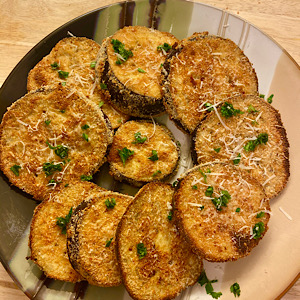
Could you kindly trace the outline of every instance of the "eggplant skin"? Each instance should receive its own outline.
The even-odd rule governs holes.
[[[135,117],[148,118],[152,116],[157,116],[165,112],[162,98],[157,98],[143,95],[136,93],[129,89],[122,83],[118,79],[114,74],[109,65],[109,63],[106,59],[104,67],[104,71],[102,75],[102,82],[105,83],[110,94],[110,100],[113,106],[117,109],[124,113]]]

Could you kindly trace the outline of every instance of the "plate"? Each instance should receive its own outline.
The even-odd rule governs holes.
[[[280,111],[290,144],[291,175],[287,186],[283,192],[271,202],[272,216],[269,223],[269,230],[264,238],[249,256],[235,262],[221,263],[203,263],[209,279],[219,279],[214,285],[214,289],[223,293],[221,299],[234,299],[228,288],[237,281],[241,288],[241,299],[273,299],[279,296],[298,275],[300,268],[300,250],[299,225],[300,203],[298,199],[298,181],[300,177],[300,156],[298,152],[300,145],[299,117],[300,107],[300,69],[296,62],[275,42],[258,29],[244,20],[227,12],[203,4],[179,0],[152,1],[142,0],[114,4],[96,10],[70,21],[50,34],[34,47],[19,63],[11,73],[0,90],[0,115],[4,114],[8,106],[26,93],[26,78],[30,69],[47,54],[58,41],[70,34],[91,38],[100,43],[106,37],[125,25],[140,25],[170,32],[180,39],[187,37],[196,32],[206,31],[210,33],[231,39],[243,50],[253,64],[259,80],[259,93],[267,95],[274,94],[272,105]],[[102,288],[88,285],[84,282],[76,284],[61,282],[46,278],[36,265],[25,258],[29,255],[28,244],[29,227],[34,208],[38,203],[17,188],[10,185],[6,177],[1,172],[0,182],[0,257],[4,266],[18,285],[29,298],[42,299],[116,299],[129,300],[130,298],[123,286],[115,288]],[[190,139],[176,128],[167,116],[161,116],[158,121],[166,124],[181,143],[183,156],[180,162],[179,174],[192,166],[189,153]],[[182,293],[177,299],[189,300],[204,299],[212,299],[200,285],[196,284]],[[95,182],[103,187],[116,188],[120,191],[129,190],[128,186],[114,183],[108,175],[102,176],[95,176]]]

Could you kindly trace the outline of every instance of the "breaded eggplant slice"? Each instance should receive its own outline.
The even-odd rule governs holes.
[[[91,101],[77,93],[60,84],[55,87],[43,88],[37,91],[29,93],[12,104],[4,116],[0,128],[0,167],[11,183],[30,194],[39,201],[58,184],[63,184],[75,179],[79,179],[83,176],[89,176],[96,172],[101,165],[106,161],[106,153],[108,145],[112,142],[112,132],[107,126],[101,110]]]
[[[97,54],[100,49],[100,45],[93,40],[83,37],[67,37],[58,42],[48,55],[43,58],[29,73],[27,81],[27,88],[29,92],[40,88],[43,86],[50,85],[61,82],[71,89],[74,89],[83,93],[88,98],[100,106],[104,113],[109,119],[113,128],[117,128],[122,123],[128,119],[128,116],[116,111],[109,103],[104,96],[100,88],[95,81],[95,67]]]
[[[132,116],[145,118],[161,114],[164,110],[162,99],[162,93],[160,85],[160,78],[161,66],[164,62],[168,52],[173,44],[179,42],[172,34],[140,26],[129,26],[119,30],[112,36],[105,40],[102,45],[103,50],[99,52],[99,76],[100,84],[105,84],[110,95],[111,102],[116,109]]]
[[[67,248],[70,261],[73,266],[90,284],[100,286],[116,286],[121,284],[121,278],[115,250],[115,237],[117,227],[126,209],[133,199],[133,197],[114,192],[108,191],[101,194],[92,196],[83,201],[75,210],[70,221],[67,232]]]
[[[183,290],[197,282],[202,269],[202,259],[192,252],[190,246],[179,232],[172,217],[172,198],[175,191],[170,184],[164,183],[156,182],[154,183],[149,183],[139,190],[132,203],[128,208],[119,225],[117,231],[117,251],[118,259],[124,285],[133,299],[157,299],[173,299]]]
[[[165,62],[162,71],[162,81],[164,93],[164,105],[171,119],[175,121],[179,128],[189,133],[193,132],[198,124],[205,116],[207,112],[206,108],[236,94],[257,94],[258,84],[256,73],[248,59],[243,52],[233,41],[204,33],[194,33],[192,36],[185,40],[172,51]]]
[[[212,163],[194,167],[185,174],[180,179],[173,199],[174,211],[175,216],[178,221],[179,226],[196,251],[206,260],[214,262],[218,262],[233,261],[250,254],[251,250],[256,246],[265,234],[268,228],[268,223],[270,215],[270,209],[269,202],[260,183],[246,172],[226,163]]]
[[[125,181],[135,186],[140,186],[148,182],[168,179],[177,169],[180,155],[180,151],[179,147],[176,143],[173,135],[167,127],[147,120],[132,120],[121,125],[116,132],[109,152],[108,159],[110,166],[110,173],[116,180]]]
[[[229,99],[225,102],[219,105],[217,112],[212,111],[205,120],[201,123],[196,132],[194,139],[195,150],[198,164],[219,160],[218,161],[228,162],[235,165],[241,169],[246,170],[263,185],[268,198],[272,198],[279,194],[286,185],[289,177],[289,145],[279,112],[268,103],[259,97],[254,95],[250,96],[240,96]]]
[[[42,269],[47,277],[62,281],[77,282],[83,280],[80,274],[75,271],[71,265],[67,253],[67,239],[65,230],[57,224],[59,218],[66,218],[72,208],[71,214],[78,205],[89,195],[98,194],[104,191],[106,191],[95,184],[88,182],[73,182],[66,187],[61,186],[45,200],[36,207],[31,223],[29,241],[29,245],[31,253],[30,259]]]

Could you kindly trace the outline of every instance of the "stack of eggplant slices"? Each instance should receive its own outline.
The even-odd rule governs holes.
[[[87,38],[71,36],[60,41],[29,73],[27,83],[28,93],[10,106],[4,116],[0,128],[0,167],[11,183],[41,202],[34,211],[29,236],[30,259],[50,278],[71,282],[86,281],[90,284],[105,287],[124,285],[133,299],[173,299],[189,286],[194,285],[204,273],[202,259],[212,262],[234,261],[248,255],[267,232],[270,215],[270,201],[285,188],[289,175],[289,143],[278,111],[258,93],[258,79],[250,61],[233,41],[204,32],[195,34],[181,41],[171,34],[140,26],[128,26],[119,30],[99,44]],[[180,146],[169,129],[153,118],[165,113],[193,141],[190,151],[195,165],[171,184],[167,182],[177,173],[180,156]],[[116,180],[140,188],[134,197],[100,187],[91,181],[96,172],[106,172],[99,168],[108,161],[110,175]]]

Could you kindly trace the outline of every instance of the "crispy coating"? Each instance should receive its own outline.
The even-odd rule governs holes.
[[[215,104],[223,100],[236,94],[257,94],[258,84],[256,73],[248,59],[241,50],[233,41],[204,33],[195,33],[190,37],[182,41],[180,45],[170,53],[165,63],[162,71],[163,79],[164,99],[164,104],[168,113],[180,128],[189,133],[193,132],[198,124],[206,116],[205,103]]]
[[[263,185],[268,198],[273,198],[281,192],[287,183],[289,176],[289,144],[287,139],[286,132],[281,120],[279,112],[268,103],[259,97],[254,95],[245,97],[241,96],[227,100],[227,103],[233,105],[233,108],[242,112],[227,118],[222,115],[221,111],[224,104],[220,104],[218,108],[219,118],[214,111],[201,123],[196,132],[194,139],[194,145],[198,163],[205,163],[213,161],[219,161],[228,162],[235,165],[240,168],[246,170]],[[257,145],[253,151],[247,151],[246,144],[256,139],[259,135],[264,133],[268,134],[268,142]],[[223,123],[220,122],[220,117]]]
[[[170,184],[156,182],[145,185],[137,194],[124,215],[118,227],[117,234],[117,253],[124,285],[133,299],[145,299],[150,300],[173,299],[183,290],[197,281],[202,269],[202,259],[193,253],[190,246],[180,234],[176,227],[174,219],[169,217],[172,210],[171,202],[174,190]],[[137,251],[138,247],[147,249],[145,251]]]
[[[70,222],[67,233],[68,240],[67,241],[68,255],[73,266],[90,284],[107,287],[121,285],[121,280],[120,273],[115,251],[115,238],[117,226],[123,215],[127,207],[132,202],[133,197],[114,192],[108,191],[107,192],[89,197],[78,206],[75,211]],[[114,198],[115,203],[115,207],[107,207],[106,200],[113,201]]]
[[[107,126],[102,113],[93,102],[59,84],[57,87],[46,88],[30,93],[13,103],[4,116],[0,128],[0,165],[3,172],[13,184],[31,195],[37,200],[41,200],[59,184],[64,184],[75,179],[80,179],[82,175],[93,175],[106,160],[105,156],[108,146],[112,140],[112,132]]]
[[[71,89],[74,89],[82,93],[98,105],[100,104],[102,110],[109,119],[113,128],[117,128],[120,124],[128,119],[127,116],[117,111],[111,106],[106,98],[103,94],[99,85],[96,84],[95,79],[95,67],[97,54],[100,49],[100,45],[93,40],[83,37],[67,37],[58,42],[48,55],[43,58],[29,73],[27,81],[27,87],[28,91],[33,91],[43,86],[50,85],[61,82]],[[65,78],[59,75],[59,71],[68,72],[68,76]]]
[[[62,281],[77,282],[84,279],[71,267],[67,253],[67,239],[66,234],[63,234],[61,228],[56,224],[57,218],[67,216],[71,208],[75,209],[80,202],[90,195],[97,194],[106,191],[95,184],[87,182],[74,182],[66,187],[61,186],[44,201],[36,207],[31,223],[29,241],[29,247],[31,251],[30,259],[34,261],[44,272],[47,277]]]
[[[141,120],[137,121],[131,120],[120,126],[115,134],[108,156],[108,161],[110,165],[110,173],[116,179],[120,181],[126,181],[135,186],[140,186],[148,182],[167,179],[177,170],[180,153],[172,133],[164,126],[151,121]],[[129,156],[124,163],[121,158],[125,148],[133,152],[133,155]],[[140,139],[146,140],[140,144],[135,136],[139,135]],[[157,157],[152,155],[156,153]]]
[[[263,188],[258,181],[251,177],[245,172],[238,169],[231,165],[223,163],[210,163],[196,166],[183,175],[179,182],[173,200],[175,216],[178,220],[180,228],[192,245],[195,250],[206,260],[216,262],[233,261],[250,254],[251,250],[257,245],[268,229],[267,225],[270,217],[270,205]],[[260,234],[255,234],[255,227],[260,221],[263,225],[263,229]],[[257,213],[264,212],[262,217],[257,218]]]

